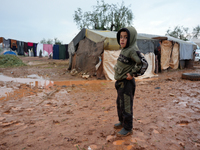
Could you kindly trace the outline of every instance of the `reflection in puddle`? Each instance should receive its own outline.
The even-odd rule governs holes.
[[[0,97],[4,97],[7,96],[8,93],[13,91],[13,89],[12,88],[0,87]],[[0,98],[0,100],[1,100],[1,99]]]
[[[26,76],[29,78],[15,78],[6,76],[2,74],[0,74],[0,81],[11,81],[21,83],[28,84],[33,86],[42,87],[40,86],[45,87],[47,87],[55,85],[62,86],[70,86],[75,85],[92,84],[98,84],[104,82],[109,82],[111,81],[105,80],[82,80],[78,81],[80,80],[63,81],[52,81],[44,79],[44,78],[34,74]]]
[[[0,81],[7,82],[11,81],[24,84],[26,85],[20,85],[20,87],[17,91],[16,89],[14,92],[12,88],[1,87],[0,90],[0,100],[8,100],[8,97],[14,97],[17,93],[17,97],[22,97],[28,94],[28,95],[33,95],[33,94],[38,92],[37,90],[33,90],[31,87],[31,92],[29,89],[29,91],[27,90],[28,88],[23,86],[29,85],[32,87],[36,87],[40,89],[47,89],[47,90],[53,86],[68,86],[72,87],[75,85],[89,85],[93,84],[98,85],[105,84],[105,82],[111,82],[107,80],[84,80],[76,81],[78,80],[70,81],[51,81],[37,75],[36,74],[28,75],[27,78],[15,78],[6,76],[2,74],[0,74]],[[26,92],[28,91],[28,93]]]

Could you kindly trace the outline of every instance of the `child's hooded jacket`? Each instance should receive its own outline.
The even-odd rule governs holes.
[[[125,74],[130,73],[131,77],[132,76],[138,72],[142,65],[141,61],[136,52],[137,51],[139,51],[137,44],[137,32],[134,27],[126,27],[128,28],[123,28],[118,31],[117,36],[117,40],[120,45],[120,33],[126,31],[128,35],[127,43],[125,48],[122,49],[120,55],[122,55],[122,56],[127,58],[132,62],[128,64],[119,61],[120,56],[119,57],[116,64],[114,68],[115,72],[114,78],[116,79],[114,80],[122,80],[127,78],[127,75]]]

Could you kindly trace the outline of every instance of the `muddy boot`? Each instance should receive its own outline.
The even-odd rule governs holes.
[[[132,134],[134,132],[131,130],[129,131],[123,128],[117,133],[117,135],[118,137],[127,136]]]
[[[120,122],[116,124],[114,124],[114,128],[117,129],[119,129],[123,127],[121,122]]]

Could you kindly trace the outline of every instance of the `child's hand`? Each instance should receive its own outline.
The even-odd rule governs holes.
[[[128,72],[127,74],[127,78],[125,79],[129,80],[132,80],[133,78]]]

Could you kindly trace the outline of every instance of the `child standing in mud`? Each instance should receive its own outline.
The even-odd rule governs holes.
[[[117,62],[114,68],[115,72],[114,78],[118,81],[115,82],[115,87],[117,91],[117,108],[119,123],[115,124],[114,127],[116,129],[122,128],[117,134],[117,136],[126,136],[132,134],[133,122],[133,100],[136,86],[134,77],[136,76],[137,71],[141,68],[142,64],[140,59],[135,51],[139,51],[136,41],[137,39],[137,32],[134,27],[126,27],[128,28],[123,28],[118,31],[117,36],[117,40],[122,49],[120,54],[117,60]]]

